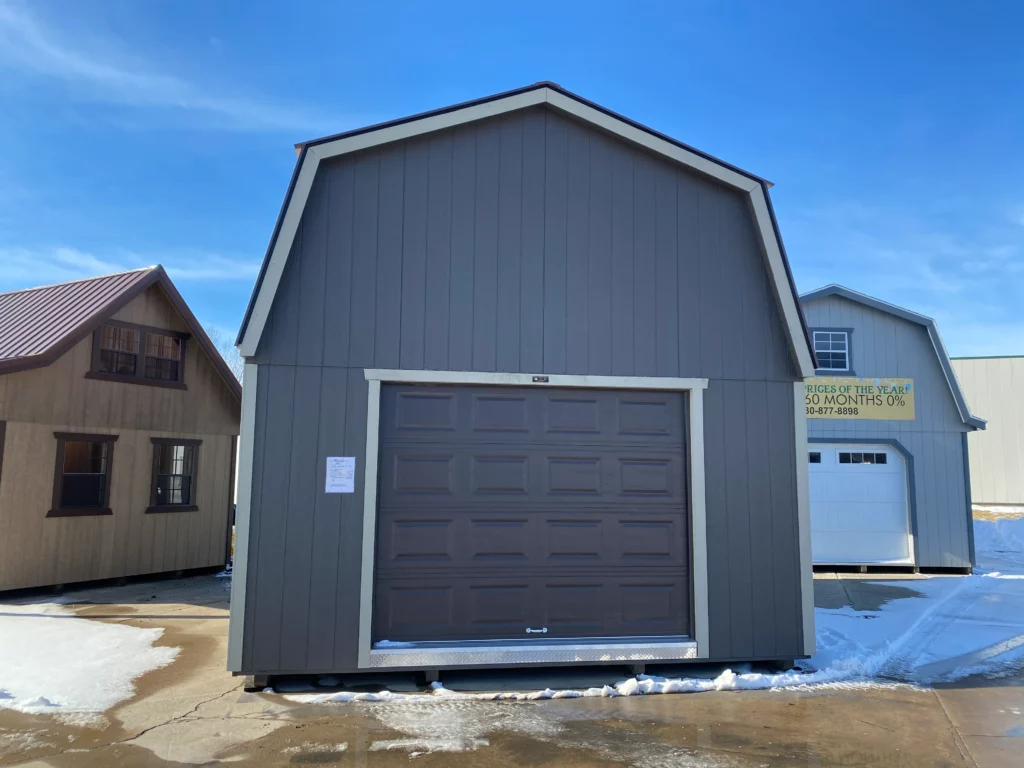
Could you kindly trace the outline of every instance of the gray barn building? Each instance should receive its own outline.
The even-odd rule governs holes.
[[[246,361],[228,669],[250,675],[539,664],[803,658],[814,648],[803,380],[814,372],[809,342],[764,181],[545,82],[519,90],[299,145],[299,159],[237,342]]]
[[[985,421],[972,415],[933,319],[834,284],[801,296],[817,358],[819,379],[809,380],[807,398],[812,549],[814,565],[895,565],[931,569],[971,569],[974,559],[967,435],[985,427]],[[861,393],[826,403],[827,390],[845,382],[859,382]]]

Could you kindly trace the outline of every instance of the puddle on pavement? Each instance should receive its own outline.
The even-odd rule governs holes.
[[[897,600],[922,597],[923,593],[909,587],[886,583],[849,578],[842,579],[823,579],[815,580],[815,607],[821,609],[829,609],[833,610],[850,607],[859,612],[877,612],[886,604]]]

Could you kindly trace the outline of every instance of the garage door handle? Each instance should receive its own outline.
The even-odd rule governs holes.
[[[545,627],[538,629],[526,628],[526,633],[547,633],[549,629]]]

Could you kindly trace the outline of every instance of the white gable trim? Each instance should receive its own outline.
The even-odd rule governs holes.
[[[815,366],[806,337],[801,312],[797,303],[797,297],[788,278],[781,249],[768,207],[767,190],[759,186],[749,192],[751,205],[753,210],[775,296],[788,332],[789,345],[802,377],[807,378],[815,376]]]
[[[749,193],[760,186],[760,182],[730,169],[720,164],[636,127],[558,92],[545,88],[547,96],[545,101],[553,107],[655,152],[685,165],[696,171],[712,177],[732,187]]]
[[[299,170],[291,196],[283,212],[281,223],[263,278],[259,285],[243,338],[237,346],[243,359],[254,356],[282,277],[283,273],[308,197],[320,161],[312,149],[307,149]]]
[[[281,223],[238,348],[243,357],[254,357],[265,327],[320,161],[345,154],[545,103],[556,109],[648,149],[747,194],[756,219],[766,264],[790,339],[790,346],[802,377],[814,376],[814,366],[804,334],[800,312],[788,276],[761,182],[641,129],[548,87],[543,87],[486,102],[306,147],[291,193],[281,218]]]

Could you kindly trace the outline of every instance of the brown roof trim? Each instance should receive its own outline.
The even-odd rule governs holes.
[[[0,375],[44,367],[51,364],[99,327],[105,321],[153,285],[159,284],[168,299],[182,317],[192,333],[202,346],[234,396],[241,402],[241,385],[231,371],[197,319],[160,264],[149,268],[145,277],[114,297],[77,326],[69,331],[57,342],[39,354],[12,359],[0,360]]]

